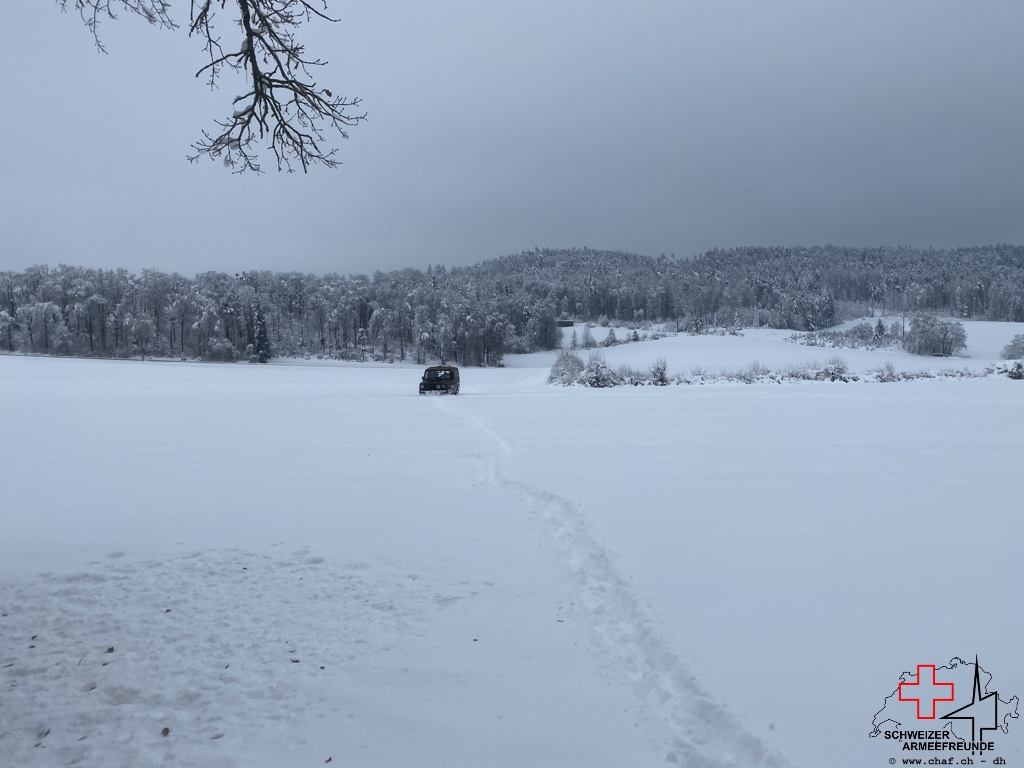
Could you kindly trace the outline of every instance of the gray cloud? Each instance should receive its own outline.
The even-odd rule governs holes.
[[[330,5],[342,23],[309,25],[308,48],[332,62],[319,80],[336,91],[362,97],[371,118],[340,145],[345,165],[335,172],[236,178],[210,162],[190,167],[183,157],[200,130],[227,109],[232,84],[212,94],[191,76],[202,60],[195,42],[126,17],[104,26],[109,55],[97,55],[82,24],[45,1],[7,8],[0,36],[0,66],[11,75],[0,81],[0,270],[44,261],[178,271],[260,269],[344,272],[470,262],[525,248],[574,245],[688,255],[710,248],[749,244],[905,244],[942,246],[1024,241],[1024,49],[1020,44],[1024,7],[1019,2],[866,2],[606,3],[559,1],[486,4],[445,0],[430,4],[384,1]]]

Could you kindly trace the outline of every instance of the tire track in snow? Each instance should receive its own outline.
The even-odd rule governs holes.
[[[657,635],[635,591],[616,570],[607,550],[594,539],[584,514],[575,504],[554,494],[504,476],[501,460],[517,450],[514,444],[475,415],[440,398],[434,402],[439,409],[463,417],[499,447],[498,455],[484,457],[488,482],[516,494],[546,521],[555,543],[568,566],[583,603],[590,615],[594,632],[642,703],[673,733],[665,760],[694,768],[783,768],[790,763],[775,749],[747,730],[729,709],[706,692],[690,670]]]

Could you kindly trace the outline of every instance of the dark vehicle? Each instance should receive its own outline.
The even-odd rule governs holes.
[[[419,394],[423,395],[429,392],[435,392],[455,395],[459,394],[460,382],[459,371],[457,367],[449,365],[427,367],[419,385]]]

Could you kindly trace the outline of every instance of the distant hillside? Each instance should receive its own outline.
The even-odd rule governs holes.
[[[803,330],[827,328],[847,316],[877,310],[887,313],[937,312],[965,318],[1024,321],[1024,247],[1007,245],[943,250],[900,248],[744,248],[707,253],[693,260],[586,249],[534,250],[450,269],[442,266],[349,276],[270,272],[204,273],[190,278],[149,269],[136,276],[124,270],[36,266],[21,272],[0,272],[0,350],[114,357],[154,355],[223,360],[278,356],[320,355],[344,359],[445,359],[472,365],[498,364],[504,354],[553,348],[558,342],[557,316],[627,323],[669,321],[690,332],[717,326],[764,326]]]

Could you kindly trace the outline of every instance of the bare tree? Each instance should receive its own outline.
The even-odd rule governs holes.
[[[308,170],[311,165],[320,164],[333,168],[341,163],[336,158],[337,149],[327,145],[327,133],[337,131],[342,138],[349,138],[346,129],[363,121],[367,115],[348,112],[360,104],[360,99],[335,96],[330,90],[317,86],[310,69],[327,63],[307,55],[304,46],[296,40],[295,33],[302,23],[315,18],[335,22],[327,13],[326,2],[314,3],[309,0],[192,0],[188,35],[198,37],[209,60],[195,75],[206,77],[211,88],[215,88],[226,67],[245,76],[245,90],[233,99],[230,117],[216,121],[217,129],[203,132],[203,137],[191,146],[195,152],[187,157],[194,163],[204,156],[220,159],[235,172],[262,172],[256,150],[264,145],[273,153],[279,171]],[[162,28],[174,29],[178,26],[169,15],[170,4],[164,0],[57,0],[62,10],[76,9],[92,34],[99,50],[105,52],[99,33],[99,24],[104,18],[115,19],[117,9],[133,13]],[[223,43],[214,26],[217,13],[226,11],[229,5],[240,13],[235,20],[242,38],[237,48]]]

